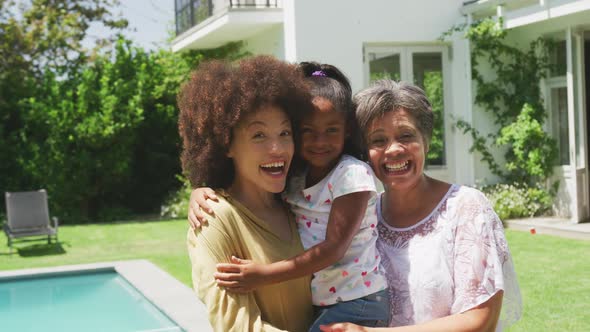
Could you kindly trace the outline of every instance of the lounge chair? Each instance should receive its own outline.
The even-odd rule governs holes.
[[[9,252],[12,253],[12,245],[13,239],[20,238],[38,236],[47,236],[47,240],[50,245],[52,236],[58,242],[58,218],[52,217],[53,226],[50,225],[50,219],[46,192],[43,188],[42,190],[26,192],[6,192],[5,195],[7,220],[4,224],[4,231],[8,239]]]

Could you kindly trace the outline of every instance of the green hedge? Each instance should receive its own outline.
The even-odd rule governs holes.
[[[13,130],[11,149],[0,149],[0,159],[13,161],[11,169],[3,169],[2,176],[12,178],[11,183],[5,183],[6,189],[15,191],[46,188],[49,194],[52,214],[59,215],[64,224],[92,221],[104,221],[141,213],[158,213],[161,205],[168,195],[182,186],[175,176],[181,173],[179,158],[180,141],[177,131],[177,116],[176,95],[182,82],[187,79],[192,69],[202,61],[209,58],[237,58],[242,56],[240,44],[231,44],[216,50],[176,54],[166,50],[147,52],[121,37],[111,49],[84,65],[63,75],[46,69],[36,78],[38,82],[28,96],[18,100],[20,122]]]

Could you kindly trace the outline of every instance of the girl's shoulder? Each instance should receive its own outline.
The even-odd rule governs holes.
[[[340,173],[349,170],[361,170],[369,175],[373,176],[373,171],[371,167],[367,163],[349,155],[343,154],[335,167],[333,173]]]
[[[375,179],[372,169],[368,164],[353,157],[347,155],[343,155],[340,160],[331,173],[331,174],[327,176],[325,184],[334,195],[334,197],[350,193],[362,191],[368,191],[377,192],[376,188]]]
[[[344,163],[345,164],[359,164],[368,165],[366,162],[362,161],[361,160],[350,155],[344,154],[340,157],[339,165],[340,164]]]

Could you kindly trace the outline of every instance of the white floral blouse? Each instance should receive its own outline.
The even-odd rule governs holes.
[[[475,189],[463,186],[452,185],[448,192],[428,217],[408,228],[393,228],[385,222],[381,213],[381,198],[377,205],[379,238],[377,246],[380,251],[390,290],[391,312],[390,326],[400,326],[413,325],[446,316],[467,311],[486,301],[499,291],[504,290],[502,309],[497,331],[500,331],[519,319],[522,312],[522,302],[513,264],[501,222],[483,193]]]

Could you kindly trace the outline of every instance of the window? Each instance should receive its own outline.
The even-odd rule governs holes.
[[[177,36],[194,26],[200,23],[212,15],[212,0],[176,0],[175,4],[176,26],[176,34]]]
[[[554,87],[550,89],[551,109],[551,118],[552,136],[557,140],[558,150],[558,165],[570,165],[569,148],[569,132],[568,119],[567,96],[567,88],[565,87]]]
[[[368,66],[368,77],[367,84],[380,79],[389,79],[411,82],[424,90],[432,105],[435,120],[432,139],[427,157],[427,165],[434,166],[446,166],[444,115],[444,79],[443,70],[446,59],[446,48],[442,46],[409,46],[407,47],[373,47],[367,48],[366,55]]]
[[[370,71],[370,81],[372,82],[381,79],[391,79],[397,81],[401,80],[400,61],[400,54],[381,53],[383,54],[375,53],[370,53],[370,59],[369,63]]]
[[[557,141],[558,151],[558,158],[556,162],[556,166],[561,166],[570,165],[570,139],[569,135],[570,128],[568,114],[568,96],[566,75],[567,69],[567,52],[565,40],[557,40],[554,44],[550,54],[551,67],[549,73],[549,77],[546,81],[546,89],[547,106],[549,118],[549,131],[554,139]]]
[[[550,71],[550,77],[558,77],[566,75],[567,67],[566,57],[567,55],[566,44],[565,40],[555,42],[552,48],[550,56],[552,67]]]
[[[190,14],[191,16],[191,10],[190,6],[191,4],[189,0],[176,0],[175,6],[176,12],[176,34],[178,35],[190,28],[192,24]]]

